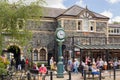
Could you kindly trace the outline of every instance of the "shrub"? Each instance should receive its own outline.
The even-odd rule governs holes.
[[[6,68],[9,63],[10,65],[10,61],[7,60],[9,59],[4,58],[4,60],[0,55],[0,75],[5,74],[7,74],[7,72]]]
[[[45,64],[43,65],[47,66],[47,63],[43,62],[38,62],[37,64],[39,68],[41,65],[41,64]]]
[[[7,70],[3,68],[0,68],[0,75],[5,74],[7,74]]]
[[[5,68],[5,64],[1,62],[0,63],[0,68]]]

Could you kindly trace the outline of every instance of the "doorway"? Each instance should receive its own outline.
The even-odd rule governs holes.
[[[9,46],[7,50],[9,53],[13,53],[13,57],[15,61],[15,65],[16,69],[17,69],[21,59],[21,53],[20,48],[16,45],[13,45]]]

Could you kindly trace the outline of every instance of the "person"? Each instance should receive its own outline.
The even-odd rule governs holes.
[[[78,71],[79,63],[77,59],[75,59],[75,61],[73,65],[74,69],[74,73],[78,73]]]
[[[91,68],[92,72],[92,74],[97,75],[99,75],[100,74],[99,69],[98,70],[95,64],[93,64]]]
[[[25,70],[25,60],[23,59],[22,58],[21,65],[22,70]]]
[[[27,73],[27,71],[29,64],[29,59],[27,58],[25,62],[25,70]]]
[[[34,63],[33,68],[33,69],[38,70],[38,67],[36,63]]]
[[[99,63],[99,69],[100,67],[103,71],[103,69],[104,62],[101,57]]]
[[[104,61],[104,70],[107,70],[107,61]]]
[[[51,57],[50,62],[50,68],[52,71],[54,64],[54,62],[53,57]]]
[[[18,70],[21,71],[21,59],[19,59],[18,64]]]
[[[67,64],[67,70],[70,71],[72,70],[72,59],[70,57]]]
[[[15,61],[13,57],[10,62],[11,68],[15,67]]]
[[[116,59],[113,63],[113,66],[116,70],[117,69],[118,63],[118,61]]]
[[[83,77],[85,68],[87,64],[84,63],[86,62],[81,61],[80,66],[81,70],[80,68],[81,71],[80,71],[82,75],[82,79]]]
[[[44,80],[45,76],[46,72],[47,74],[47,69],[45,65],[43,64],[42,63],[40,69],[39,67],[39,72],[41,75],[39,78],[39,80],[42,78],[42,80]]]
[[[53,64],[53,69],[51,69],[57,71],[57,66],[55,60]]]

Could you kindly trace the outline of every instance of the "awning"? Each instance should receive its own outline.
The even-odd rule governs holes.
[[[113,49],[111,50],[115,49],[113,50],[117,49],[116,50],[120,49],[120,45],[77,45],[79,44],[75,45],[74,46],[81,49]]]

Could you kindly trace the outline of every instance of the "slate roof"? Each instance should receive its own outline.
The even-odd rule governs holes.
[[[44,17],[48,17],[57,18],[59,16],[76,16],[82,12],[82,11],[86,9],[87,8],[83,8],[79,6],[75,5],[67,9],[54,8],[46,7],[43,8],[43,13]],[[95,15],[93,16],[97,18],[110,19],[107,17],[102,15],[89,10],[91,12],[93,13],[91,14]]]
[[[105,45],[73,45],[76,47],[80,49],[95,49],[93,50],[97,49],[101,49],[101,50],[105,49],[109,49],[113,50],[114,49],[115,50],[120,49],[120,45],[113,45],[107,44]]]
[[[120,27],[120,24],[108,24],[108,27],[112,27],[115,28]]]
[[[46,17],[50,17],[55,18],[63,13],[66,9],[54,8],[47,7],[43,7],[43,16]]]

